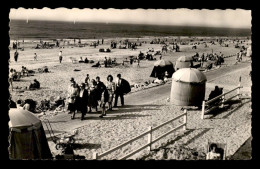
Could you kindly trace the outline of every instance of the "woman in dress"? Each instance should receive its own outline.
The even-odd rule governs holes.
[[[92,79],[90,84],[89,86],[89,90],[88,88],[89,92],[89,98],[88,102],[89,112],[90,113],[92,112],[92,108],[96,108],[96,112],[97,111],[97,107],[98,103],[97,98],[97,91],[96,87],[97,85],[95,80],[93,79]]]
[[[76,110],[76,98],[77,98],[79,94],[79,90],[75,81],[73,80],[75,79],[71,79],[71,85],[69,86],[68,93],[68,106],[69,114],[73,113],[73,115]]]
[[[114,95],[115,87],[115,83],[113,81],[113,77],[112,75],[108,75],[107,80],[106,86],[108,93],[108,101],[109,109],[107,110],[112,110],[112,104]]]

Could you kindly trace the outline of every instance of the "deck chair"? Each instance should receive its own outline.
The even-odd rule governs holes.
[[[223,143],[213,142],[208,141],[207,144],[207,150],[206,148],[208,154],[211,150],[210,149],[210,145],[212,144],[216,144],[217,146],[217,150],[216,150],[219,154],[220,152],[220,160],[226,160],[227,145],[227,143]]]

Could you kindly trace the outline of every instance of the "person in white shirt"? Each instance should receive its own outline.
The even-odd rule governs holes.
[[[60,51],[59,54],[59,60],[61,64],[62,61],[62,51]]]

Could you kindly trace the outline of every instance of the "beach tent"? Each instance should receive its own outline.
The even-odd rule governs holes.
[[[154,63],[154,67],[150,76],[151,77],[159,78],[159,79],[163,78],[163,77],[165,73],[165,71],[167,71],[169,75],[169,76],[173,76],[172,75],[175,71],[174,66],[172,62],[168,60],[162,60],[164,59],[160,60],[159,60]]]
[[[180,57],[176,60],[175,69],[176,70],[183,68],[189,68],[193,66],[193,58],[190,56],[182,56]]]
[[[170,98],[171,102],[175,105],[186,106],[201,106],[205,96],[206,78],[206,77],[203,73],[196,69],[192,68],[184,68],[176,71],[172,76],[172,84]]]
[[[250,45],[247,49],[246,56],[248,57],[252,56],[252,52],[251,47]]]
[[[34,115],[30,112],[29,111],[17,108],[13,108],[9,110],[9,119],[10,117],[9,126],[9,148],[8,146],[9,154],[9,158],[12,159],[50,159],[53,157],[52,156],[47,140],[41,121]]]

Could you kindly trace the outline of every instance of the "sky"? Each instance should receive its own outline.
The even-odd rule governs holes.
[[[240,28],[251,28],[251,11],[249,10],[238,9],[234,10],[229,9],[227,10],[207,10],[205,9],[201,10],[179,9],[147,9],[149,10],[141,9],[79,9],[75,8],[71,9],[61,8],[51,9],[47,8],[37,9],[29,9],[20,8],[16,9],[11,9],[8,17],[12,20],[19,19],[26,20],[27,18],[30,20],[46,20],[59,21],[82,22],[123,23],[143,24],[168,25],[198,26],[215,27]]]

